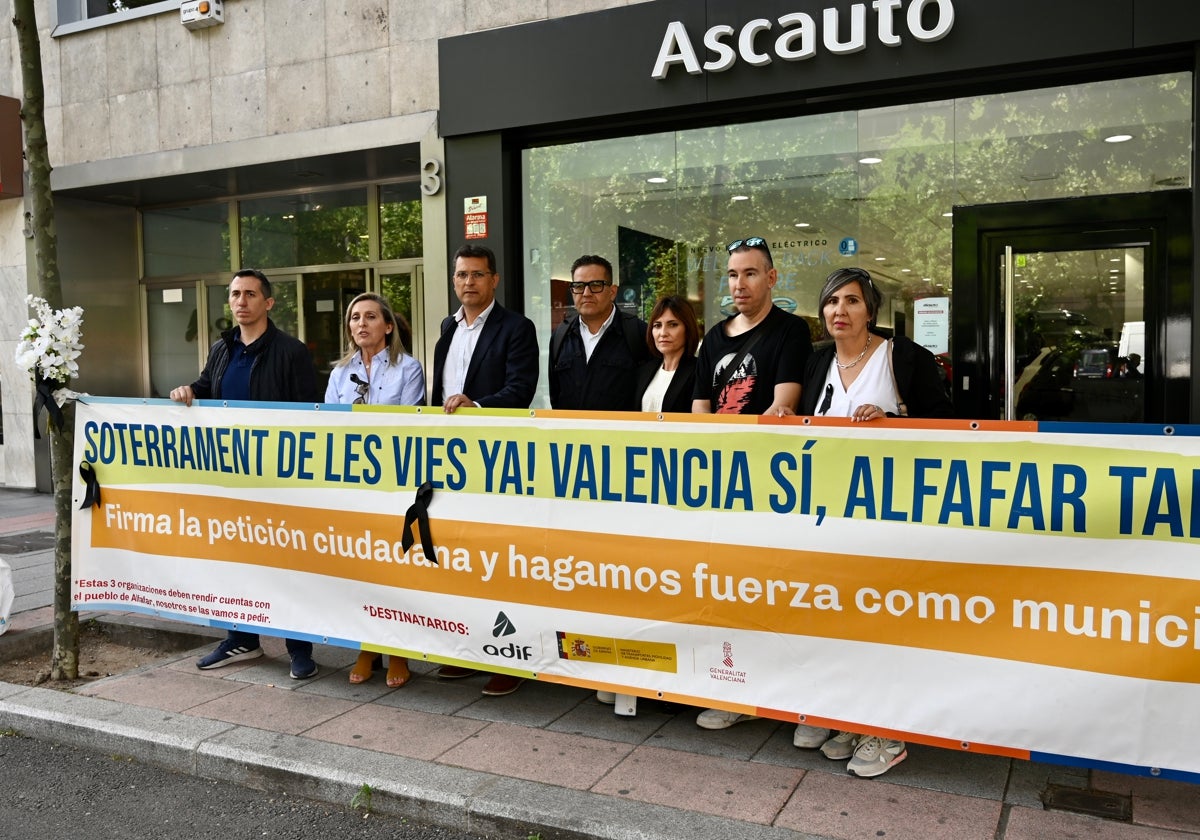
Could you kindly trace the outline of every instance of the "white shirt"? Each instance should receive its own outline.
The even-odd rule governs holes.
[[[891,370],[889,348],[886,342],[866,361],[864,368],[848,389],[843,387],[836,361],[836,352],[829,368],[824,391],[818,400],[817,409],[818,415],[822,414],[820,410],[825,401],[825,395],[832,387],[832,399],[828,410],[822,415],[833,417],[850,417],[858,406],[866,404],[876,405],[886,413],[898,414],[898,402]]]
[[[467,324],[464,310],[461,306],[455,314],[456,327],[442,372],[443,394],[433,396],[443,405],[447,397],[465,393],[465,380],[473,354],[485,323],[495,306],[495,299],[477,316],[472,324]]]
[[[660,366],[642,396],[641,409],[646,412],[661,412],[666,393],[673,379],[675,371],[667,371]]]
[[[581,317],[579,321],[579,326],[585,352],[585,358],[589,363],[592,354],[599,341],[615,319],[616,311],[616,307],[613,306],[608,317],[595,334],[592,334],[589,328]]]

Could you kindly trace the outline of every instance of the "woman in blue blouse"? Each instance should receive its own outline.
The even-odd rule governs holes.
[[[395,315],[384,297],[372,293],[363,293],[354,298],[347,309],[344,324],[350,350],[331,373],[325,397],[327,403],[425,405],[425,380],[421,364],[404,350],[411,341],[411,332],[403,318]],[[365,682],[382,662],[382,654],[362,650],[349,675],[349,681],[354,684]],[[406,657],[389,656],[387,685],[394,688],[404,686],[411,677]]]

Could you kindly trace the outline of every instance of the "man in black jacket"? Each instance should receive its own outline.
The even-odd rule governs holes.
[[[274,304],[270,281],[259,270],[243,269],[235,274],[229,288],[228,301],[237,326],[226,332],[212,345],[206,364],[197,381],[172,389],[170,399],[190,406],[194,399],[211,399],[314,403],[320,400],[313,363],[307,348],[298,340],[280,331],[267,316]],[[197,661],[198,669],[207,670],[262,656],[258,634],[229,630],[226,638],[214,651]],[[312,642],[286,639],[291,662],[290,674],[293,679],[306,679],[316,675],[318,668],[312,657]]]
[[[539,373],[539,357],[535,326],[527,317],[501,306],[495,299],[495,291],[500,281],[495,254],[487,247],[467,244],[459,248],[455,255],[453,281],[455,292],[461,304],[457,312],[443,320],[434,352],[432,404],[441,404],[448,415],[461,408],[528,408],[533,400]],[[524,679],[512,675],[497,673],[492,675],[481,692],[489,696],[503,696],[518,690]],[[474,675],[478,669],[446,664],[439,667],[438,676],[444,679],[457,679]]]
[[[646,339],[647,325],[635,316],[618,310],[614,303],[617,291],[614,285],[611,263],[600,255],[583,255],[572,264],[570,290],[578,314],[560,324],[551,338],[549,368],[550,401],[554,409],[623,411],[633,408],[638,367],[650,357]]]

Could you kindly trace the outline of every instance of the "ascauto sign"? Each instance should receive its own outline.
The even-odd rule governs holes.
[[[740,60],[753,66],[767,66],[777,58],[788,62],[814,58],[820,45],[831,54],[850,54],[866,49],[868,41],[868,3],[855,3],[850,7],[847,22],[839,8],[822,9],[819,22],[811,13],[799,12],[785,14],[773,22],[765,18],[754,18],[738,28],[727,24],[714,25],[704,32],[700,42],[708,57],[703,63],[683,22],[674,20],[667,25],[651,75],[655,79],[664,80],[673,67],[680,66],[691,75],[729,70]],[[951,31],[955,17],[952,0],[913,0],[906,5],[904,0],[874,0],[869,5],[874,17],[874,37],[881,45],[896,48],[904,43],[905,33],[915,41],[926,43],[939,41]]]

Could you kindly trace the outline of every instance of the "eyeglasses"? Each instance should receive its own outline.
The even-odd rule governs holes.
[[[493,272],[473,271],[469,272],[465,271],[458,271],[452,275],[453,279],[460,282],[464,282],[469,279],[476,282],[482,281],[485,278],[491,276]]]
[[[748,238],[736,240],[727,246],[727,252],[732,253],[741,247],[757,248],[769,252],[766,242],[762,237],[753,236]]]
[[[352,404],[364,404],[366,401],[366,396],[369,390],[369,382],[363,380],[355,373],[351,373],[349,379],[356,384],[356,391],[358,395]]]
[[[611,281],[601,280],[595,280],[584,282],[571,282],[568,284],[570,291],[574,294],[582,294],[586,288],[592,292],[597,294],[604,290],[606,287],[611,285]]]

